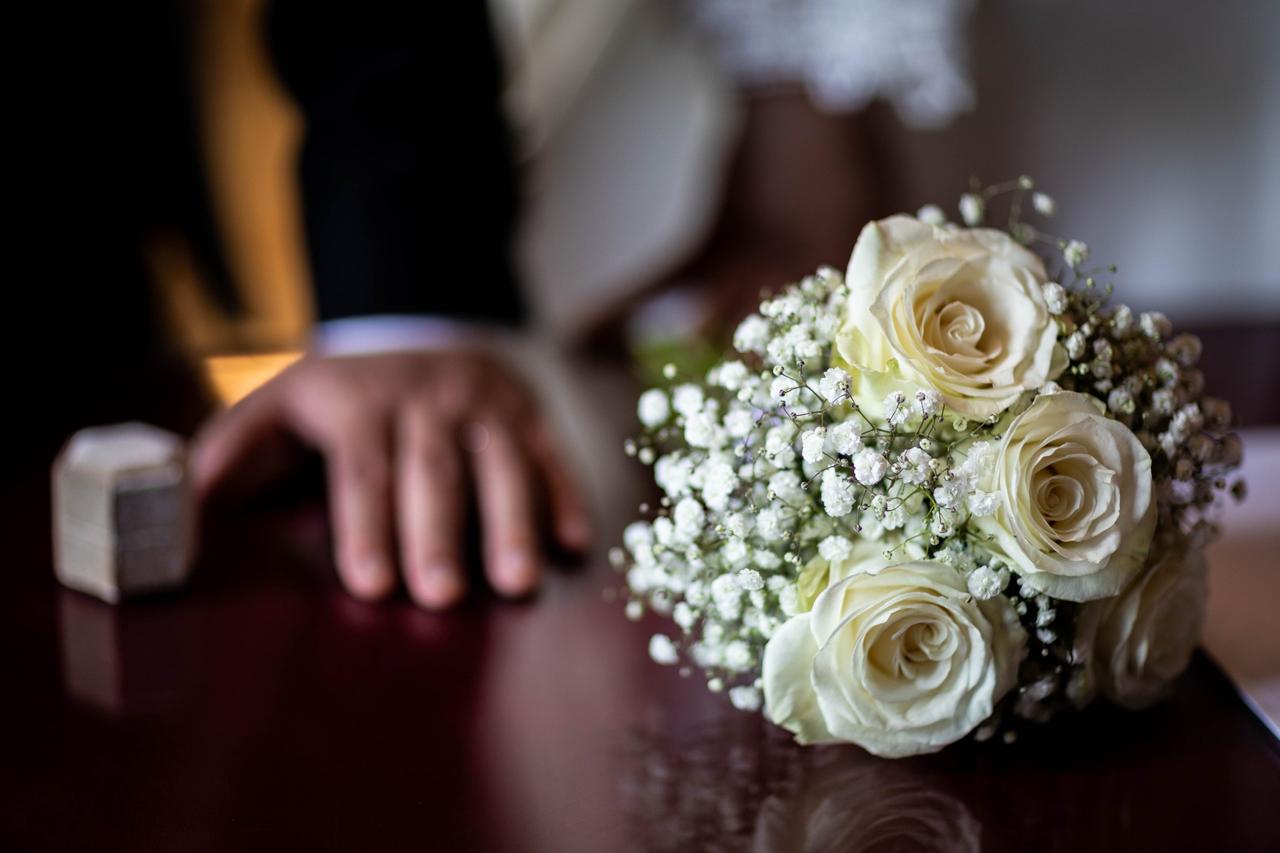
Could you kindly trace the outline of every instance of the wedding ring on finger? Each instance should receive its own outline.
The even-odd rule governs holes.
[[[470,453],[477,454],[482,452],[490,445],[491,435],[489,428],[482,423],[475,421],[468,421],[462,428],[460,440],[462,448]]]

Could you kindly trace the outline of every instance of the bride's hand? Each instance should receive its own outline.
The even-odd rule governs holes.
[[[550,525],[560,545],[575,552],[585,547],[589,535],[587,511],[529,389],[508,366],[490,355],[468,351],[305,358],[208,423],[197,440],[192,463],[197,492],[202,498],[235,474],[253,466],[283,439],[297,439],[321,452],[326,461],[336,564],[347,590],[363,599],[381,599],[395,588],[398,569],[414,601],[427,608],[446,608],[462,599],[466,582],[463,534],[472,485],[482,532],[482,550],[487,579],[500,594],[525,595],[537,585],[540,576],[539,507],[549,505]]]

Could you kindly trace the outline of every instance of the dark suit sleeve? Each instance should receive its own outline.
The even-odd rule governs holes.
[[[277,69],[305,114],[306,128],[299,164],[305,228],[319,320],[374,314],[424,314],[492,322],[518,322],[526,313],[513,270],[510,248],[516,210],[514,168],[500,105],[501,72],[484,2],[472,1],[430,6],[431,15],[420,4],[375,2],[341,3],[276,0],[270,9],[267,32]]]

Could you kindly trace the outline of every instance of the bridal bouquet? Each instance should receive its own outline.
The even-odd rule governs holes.
[[[1091,269],[1087,245],[1051,236],[1021,216],[1026,201],[1038,216],[1051,216],[1054,203],[1026,178],[966,193],[958,205],[964,225],[949,223],[936,205],[866,225],[844,275],[827,267],[765,302],[736,329],[736,356],[714,366],[701,381],[683,381],[671,365],[664,372],[671,386],[644,391],[637,407],[645,431],[626,448],[652,469],[664,497],[628,528],[612,558],[626,573],[629,618],[650,610],[670,618],[675,628],[652,636],[648,652],[657,663],[704,670],[708,687],[792,732],[800,743],[853,742],[878,755],[894,757],[935,751],[968,735],[1013,739],[1015,718],[1039,721],[1101,695],[1132,709],[1157,701],[1186,666],[1201,634],[1206,598],[1205,546],[1215,533],[1213,509],[1223,490],[1243,494],[1243,482],[1227,482],[1242,456],[1227,403],[1204,395],[1197,337],[1173,334],[1165,316],[1110,304],[1112,269]],[[1004,230],[981,226],[989,209],[1007,203],[1010,218]]]

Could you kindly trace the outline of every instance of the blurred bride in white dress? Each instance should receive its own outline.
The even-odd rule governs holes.
[[[1217,4],[1211,17],[1187,0],[1159,3],[971,2],[964,0],[697,0],[675,3],[634,0],[491,0],[510,74],[509,105],[529,166],[530,190],[521,247],[527,280],[549,328],[565,331],[630,289],[677,273],[714,228],[734,151],[750,128],[751,110],[784,92],[803,92],[817,114],[855,116],[874,100],[890,102],[897,119],[878,122],[872,166],[877,205],[910,210],[928,201],[949,202],[973,174],[992,180],[1030,172],[1059,202],[1058,230],[1089,241],[1096,256],[1117,262],[1131,304],[1160,306],[1177,320],[1277,319],[1280,313],[1280,32],[1280,5],[1260,1]],[[842,185],[858,176],[836,173],[827,181],[832,193],[870,190]],[[777,158],[777,182],[785,185],[797,163]],[[839,265],[835,244],[826,240],[822,261]],[[669,329],[674,314],[668,310],[658,322]],[[825,202],[806,185],[812,205]]]

